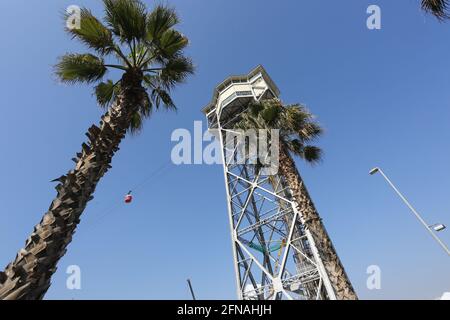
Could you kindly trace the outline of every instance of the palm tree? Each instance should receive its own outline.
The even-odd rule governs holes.
[[[431,13],[436,16],[439,20],[449,19],[450,17],[448,13],[449,6],[450,2],[447,0],[422,0],[421,3],[423,9],[427,12]]]
[[[327,273],[338,299],[357,299],[357,296],[348,277],[317,211],[293,160],[293,156],[297,156],[309,163],[313,164],[319,162],[322,157],[322,151],[311,143],[322,134],[323,130],[318,123],[314,121],[313,115],[303,107],[299,105],[290,105],[284,106],[279,99],[271,99],[258,102],[252,102],[236,124],[234,128],[243,130],[256,129],[279,129],[280,142],[279,146],[279,171],[292,191],[297,207],[305,222],[305,226],[309,229],[315,242]]]
[[[182,54],[189,40],[173,28],[180,22],[174,9],[159,4],[151,13],[140,0],[103,0],[105,12],[104,22],[98,19],[86,8],[81,9],[81,25],[79,29],[67,29],[68,33],[86,45],[93,53],[76,54],[72,53],[62,56],[55,67],[55,74],[64,83],[97,83],[94,91],[99,105],[107,110],[98,126],[91,126],[87,133],[88,141],[82,145],[82,150],[74,157],[75,168],[54,181],[59,182],[56,188],[57,194],[50,207],[12,263],[7,266],[5,271],[0,273],[0,299],[42,299],[51,284],[51,277],[56,270],[57,263],[65,253],[88,202],[92,199],[98,182],[111,167],[111,162],[127,132],[137,133],[142,127],[144,119],[149,117],[153,109],[157,109],[161,106],[171,109],[176,108],[170,96],[171,89],[185,80],[188,75],[193,73],[192,61]],[[108,69],[116,69],[123,73],[119,81],[108,80],[101,82]]]

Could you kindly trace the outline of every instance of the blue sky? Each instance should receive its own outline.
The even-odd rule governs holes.
[[[237,1],[178,0],[168,2],[176,6],[182,19],[181,30],[192,40],[188,52],[198,67],[196,75],[174,93],[179,113],[161,112],[153,116],[140,136],[127,138],[113,162],[113,168],[101,182],[94,199],[89,205],[67,254],[61,261],[47,299],[190,299],[185,279],[192,278],[198,299],[235,299],[235,284],[222,167],[216,166],[163,166],[170,161],[171,132],[179,127],[193,130],[194,120],[204,120],[200,110],[210,100],[214,86],[229,75],[246,73],[256,65],[263,64],[281,90],[284,102],[300,102],[309,107],[327,130],[319,144],[325,151],[324,163],[313,168],[299,162],[299,167],[357,292],[363,299],[433,299],[450,290],[449,260],[379,176],[371,177],[367,173],[372,166],[380,165],[429,222],[450,223],[450,152],[448,148],[450,107],[450,24],[439,23],[419,10],[419,0],[273,1]],[[51,72],[57,57],[67,52],[85,50],[64,33],[61,13],[70,5],[88,6],[97,14],[101,14],[101,1],[73,1],[49,0],[30,5],[30,0],[0,1],[2,39],[0,91],[2,98],[0,124],[0,265],[4,266],[12,259],[48,207],[55,194],[51,180],[72,169],[71,159],[79,150],[87,128],[101,116],[88,86],[65,86],[56,82]],[[366,8],[371,4],[380,5],[382,12],[382,30],[371,31],[366,28]],[[82,291],[66,290],[66,267],[79,264],[82,271]],[[367,267],[374,264],[380,266],[382,273],[382,290],[366,289]],[[121,204],[123,195],[148,177],[147,182],[137,190],[135,204],[127,207]],[[450,244],[450,231],[443,232],[442,239]]]

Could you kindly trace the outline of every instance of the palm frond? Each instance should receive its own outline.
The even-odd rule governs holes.
[[[162,33],[162,34],[156,43],[158,53],[157,60],[161,60],[161,58],[166,59],[170,59],[178,57],[185,48],[186,48],[189,43],[188,39],[184,35],[177,31],[172,29],[170,29]]]
[[[282,106],[281,106],[277,104],[272,104],[268,103],[265,107],[265,108],[260,111],[260,115],[264,121],[269,126],[275,125],[275,124],[279,118],[281,113],[283,110]]]
[[[147,56],[149,51],[148,46],[145,45],[145,43],[138,43],[135,48],[134,57],[134,61],[136,61],[136,63],[138,66],[140,61],[144,61]],[[133,60],[132,53],[131,52],[129,57],[131,62]]]
[[[298,104],[293,105],[285,106],[283,117],[284,119],[282,120],[286,127],[295,132],[298,137],[304,142],[312,141],[319,137],[323,134],[323,128],[314,120],[314,116],[304,107]]]
[[[151,97],[152,99],[155,103],[156,108],[159,109],[160,106],[163,105],[168,109],[171,110],[177,110],[177,109],[168,91],[165,90],[160,87],[156,87],[152,90]]]
[[[66,28],[66,31],[74,37],[78,39],[90,48],[96,51],[102,55],[108,54],[113,51],[115,46],[111,32],[87,9],[83,8],[81,11],[81,15],[80,28]]]
[[[107,80],[106,82],[102,82],[95,87],[94,92],[95,95],[98,103],[100,107],[105,108],[109,107],[111,104],[116,98],[120,91],[120,84],[119,82],[115,84],[114,84],[112,80]]]
[[[250,105],[246,114],[253,117],[257,117],[260,112],[264,109],[264,104],[266,101],[264,100],[260,103],[254,103],[250,104]]]
[[[450,17],[448,11],[450,3],[450,1],[448,0],[422,0],[422,8],[427,12],[432,14],[438,18],[440,20],[449,19]]]
[[[153,109],[153,104],[150,99],[150,98],[146,92],[145,95],[143,99],[140,103],[138,111],[137,111],[133,114],[131,118],[130,123],[128,130],[131,134],[135,135],[140,133],[141,132],[143,128],[144,120],[150,117],[152,113]]]
[[[314,122],[308,122],[301,128],[299,128],[298,134],[302,139],[302,141],[307,142],[313,141],[322,135],[324,130],[323,129],[318,123]]]
[[[304,144],[298,139],[284,139],[285,144],[288,150],[295,155],[302,157],[303,156],[303,152]]]
[[[151,93],[151,99],[155,104],[155,105],[158,110],[162,103],[167,109],[176,110],[176,107],[170,95],[170,90],[165,88],[165,87],[161,82],[161,78],[158,76],[147,74],[144,77],[144,84],[146,88],[150,89]]]
[[[176,12],[173,8],[163,5],[159,5],[148,15],[147,24],[147,41],[151,41],[159,39],[163,33],[172,28],[179,23],[179,18]]]
[[[189,58],[180,56],[176,58],[168,60],[164,67],[159,69],[160,73],[159,74],[160,80],[164,87],[169,90],[174,87],[178,84],[182,83],[186,80],[188,76],[194,73],[194,67],[191,59]]]
[[[146,92],[141,102],[140,109],[140,113],[143,119],[144,118],[149,118],[151,115],[153,111],[153,105],[154,105],[149,96],[147,92]]]
[[[98,81],[105,75],[107,68],[105,67],[103,59],[90,54],[66,54],[65,56],[61,57],[55,67],[55,73],[62,82],[71,83],[83,82],[86,83],[92,83]]]
[[[108,25],[116,36],[123,42],[131,43],[134,39],[139,41],[144,39],[146,35],[147,23],[147,16],[146,7],[141,0],[103,0],[105,8],[105,12],[106,16],[105,19]]]
[[[319,148],[315,146],[305,146],[304,145],[302,154],[300,155],[302,159],[312,164],[315,164],[321,162],[323,158],[323,151]]]
[[[141,115],[139,112],[135,112],[132,116],[131,118],[130,125],[128,129],[128,130],[132,135],[136,135],[140,133],[142,131],[143,127],[143,120]]]
[[[312,116],[310,112],[304,107],[298,104],[293,104],[295,105],[287,105],[283,114],[283,122],[288,123],[291,128],[295,131],[299,131],[303,127],[305,123],[312,120]]]

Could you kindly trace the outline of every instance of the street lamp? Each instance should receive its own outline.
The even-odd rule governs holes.
[[[442,224],[429,225],[425,221],[396,187],[386,175],[380,168],[377,167],[370,170],[369,175],[375,175],[376,173],[380,173],[397,194],[403,201],[413,213],[419,221],[444,250],[450,256],[450,252],[448,248],[440,238],[436,235],[434,231],[438,232],[443,230],[447,227]]]
[[[446,226],[442,224],[433,224],[435,225],[431,225],[430,228],[432,228],[437,232],[438,232],[442,231],[446,229]]]

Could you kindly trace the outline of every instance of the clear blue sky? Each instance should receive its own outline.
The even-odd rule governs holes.
[[[419,11],[419,0],[275,1],[237,1],[178,0],[168,2],[176,6],[183,22],[180,28],[192,41],[188,51],[198,67],[197,74],[175,92],[174,97],[179,108],[178,114],[162,112],[154,115],[140,136],[127,138],[113,162],[113,168],[101,182],[66,255],[61,261],[47,299],[189,299],[185,278],[192,278],[198,297],[204,299],[235,299],[235,287],[222,168],[218,166],[172,166],[155,176],[137,192],[135,204],[126,208],[121,203],[124,193],[170,160],[171,132],[178,127],[192,129],[194,120],[204,120],[200,110],[210,99],[214,86],[228,75],[246,73],[258,64],[263,64],[281,89],[284,102],[303,102],[314,112],[327,131],[319,145],[326,151],[323,165],[312,168],[299,162],[300,169],[358,294],[365,299],[435,298],[450,290],[449,260],[379,176],[370,178],[367,171],[375,165],[382,166],[429,222],[450,222],[450,128],[450,23],[443,24]],[[13,258],[50,204],[55,192],[50,181],[72,168],[71,158],[79,151],[86,129],[102,115],[92,96],[91,88],[84,86],[70,87],[57,83],[50,71],[58,56],[70,51],[84,51],[83,47],[64,33],[61,13],[70,4],[89,6],[97,14],[101,14],[101,1],[73,1],[49,0],[31,4],[28,0],[0,1],[0,28],[3,32],[0,54],[2,76],[0,80],[1,111],[0,122],[0,266],[4,266]],[[382,30],[370,32],[366,27],[366,7],[376,3],[382,8]],[[79,265],[82,270],[82,291],[68,291],[65,286],[67,265]],[[374,263],[382,268],[382,291],[366,290],[366,268]],[[441,237],[450,244],[450,230]]]

